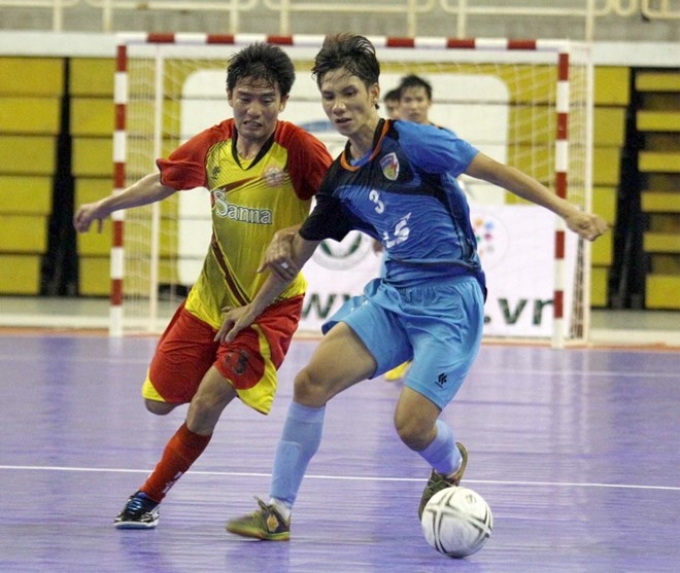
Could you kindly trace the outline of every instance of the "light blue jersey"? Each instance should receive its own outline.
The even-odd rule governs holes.
[[[352,229],[360,230],[379,240],[385,251],[384,276],[368,284],[363,296],[348,302],[324,327],[324,333],[339,321],[346,322],[362,340],[377,361],[376,376],[409,359],[414,359],[405,384],[426,396],[441,408],[454,397],[478,352],[482,337],[485,280],[476,249],[476,241],[470,222],[469,205],[456,179],[466,169],[479,151],[450,131],[408,122],[382,120],[377,127],[372,154],[352,165],[347,150],[334,161],[317,196],[317,205],[299,233],[307,240],[341,239]]]

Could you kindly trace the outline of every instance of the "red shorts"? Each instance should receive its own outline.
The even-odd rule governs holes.
[[[151,363],[142,393],[145,398],[176,404],[188,403],[192,400],[206,372],[214,365],[218,370],[236,389],[242,401],[257,410],[265,413],[269,411],[276,391],[276,372],[282,363],[300,319],[304,296],[299,296],[279,302],[267,308],[250,327],[241,331],[233,341],[227,344],[218,344],[213,339],[217,331],[187,311],[182,302],[161,338]]]

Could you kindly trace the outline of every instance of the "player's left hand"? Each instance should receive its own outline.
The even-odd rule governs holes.
[[[586,240],[593,241],[608,231],[609,227],[606,221],[599,216],[591,213],[578,212],[575,214],[568,216],[565,220],[569,229],[577,233]]]

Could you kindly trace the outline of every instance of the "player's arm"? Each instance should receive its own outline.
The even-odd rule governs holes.
[[[467,175],[486,181],[508,190],[522,198],[545,208],[551,211],[564,219],[569,229],[577,233],[582,237],[588,240],[593,241],[607,231],[608,225],[602,218],[595,214],[583,212],[567,201],[559,197],[539,182],[515,168],[500,163],[482,153],[478,153],[473,159],[465,171]]]
[[[223,323],[213,340],[221,342],[231,342],[239,332],[253,323],[256,319],[286,288],[293,278],[288,279],[275,272],[270,272],[262,287],[255,296],[252,302],[242,307],[224,309]],[[296,267],[301,269],[313,253],[320,241],[311,241],[302,238],[297,232],[291,242],[291,261]],[[271,265],[265,263],[263,270],[267,269],[271,270]]]
[[[110,195],[97,202],[81,205],[74,215],[73,222],[75,229],[79,232],[86,232],[94,221],[98,221],[98,230],[101,231],[102,221],[114,211],[147,205],[164,199],[175,193],[176,189],[163,184],[160,178],[160,172],[155,172],[144,177],[120,193]]]

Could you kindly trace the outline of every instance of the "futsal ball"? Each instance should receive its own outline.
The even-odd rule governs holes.
[[[469,488],[461,487],[449,487],[438,492],[429,500],[423,512],[421,522],[423,533],[428,543],[439,552],[450,557],[461,558],[474,554],[482,548],[491,535],[493,524],[493,516],[489,506],[482,496]]]

